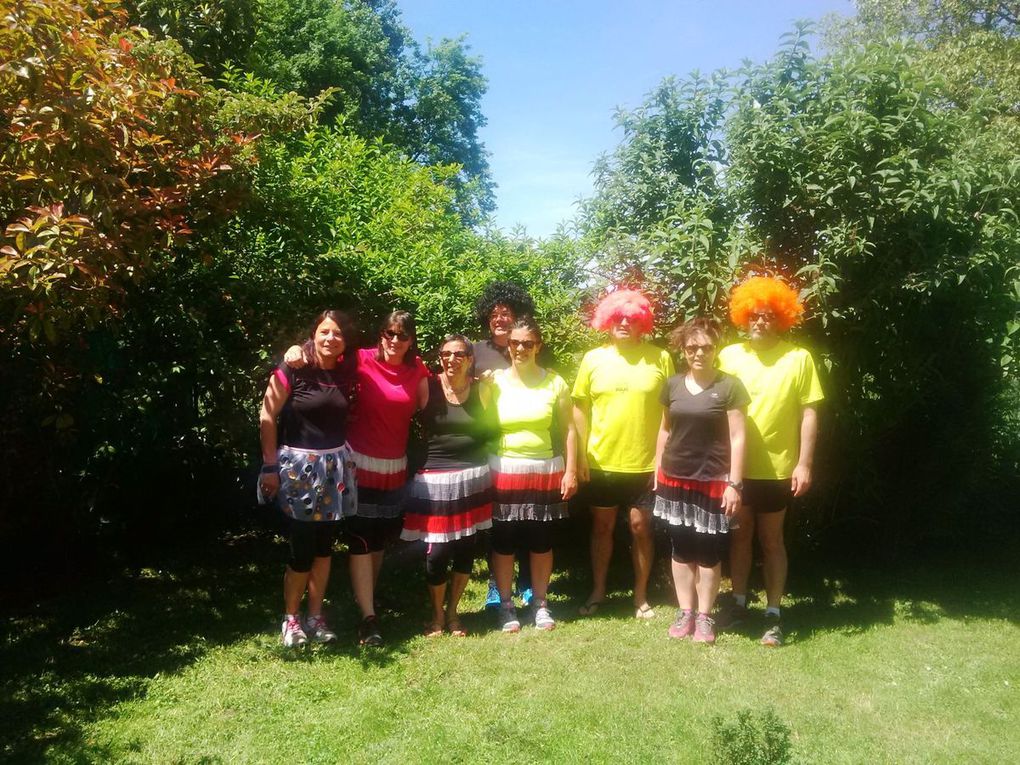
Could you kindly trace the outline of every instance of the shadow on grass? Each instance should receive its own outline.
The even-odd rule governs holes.
[[[86,740],[85,729],[119,703],[144,695],[153,677],[183,671],[211,649],[254,638],[264,660],[315,664],[343,657],[370,669],[399,660],[418,636],[427,613],[420,547],[405,544],[389,555],[380,581],[381,619],[387,646],[366,651],[356,646],[356,620],[344,555],[336,555],[330,590],[333,622],[339,636],[338,645],[297,651],[283,650],[276,632],[285,546],[265,533],[252,533],[205,545],[155,570],[147,569],[103,583],[75,583],[74,590],[6,618],[0,660],[0,760],[37,762],[57,753],[68,761],[107,761],[113,756]],[[901,618],[925,624],[945,618],[998,618],[1017,623],[1020,617],[1015,607],[1015,557],[1005,555],[999,563],[986,559],[979,574],[970,563],[921,562],[901,565],[894,571],[793,557],[790,599],[784,618],[793,644],[807,642],[820,633],[842,631],[851,634]],[[551,596],[558,619],[573,621],[591,586],[585,517],[580,515],[564,529],[565,546],[558,548]],[[633,619],[628,531],[621,527],[610,575],[610,599],[593,619]],[[667,550],[660,548],[651,586],[651,602],[658,610],[673,608]],[[494,623],[478,602],[464,602],[463,622],[472,636],[491,632]]]

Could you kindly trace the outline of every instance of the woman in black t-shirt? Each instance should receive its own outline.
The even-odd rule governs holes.
[[[720,333],[716,321],[699,317],[680,326],[669,336],[672,349],[683,351],[687,369],[667,380],[659,397],[664,409],[656,450],[656,495],[654,515],[667,523],[672,545],[672,571],[679,609],[668,635],[679,640],[691,636],[695,642],[715,643],[714,622],[710,616],[719,587],[722,555],[727,548],[729,519],[739,508],[744,451],[744,420],[749,397],[740,380],[714,368],[715,352]]]
[[[401,535],[404,540],[423,540],[426,544],[426,577],[432,609],[431,621],[426,625],[426,636],[439,636],[446,629],[452,635],[461,637],[466,634],[459,620],[458,607],[473,565],[477,533],[491,527],[492,497],[487,445],[497,432],[493,418],[486,414],[479,397],[479,390],[471,375],[473,347],[463,335],[448,335],[442,342],[439,354],[442,369],[438,375],[429,379],[429,399],[422,415],[427,441],[427,457],[425,465],[414,477]],[[453,572],[446,604],[448,570],[452,562]]]
[[[339,311],[325,311],[315,319],[305,351],[311,363],[298,371],[282,363],[270,378],[260,414],[260,432],[263,460],[259,487],[263,498],[275,498],[288,519],[291,553],[284,580],[285,613],[281,629],[284,646],[301,646],[310,640],[323,643],[337,639],[322,616],[322,604],[330,572],[332,552],[341,519],[356,510],[357,494],[350,448],[346,445],[347,418],[354,378],[356,353],[344,353],[352,333],[347,317]],[[306,590],[308,594],[308,619],[302,623],[298,610]]]

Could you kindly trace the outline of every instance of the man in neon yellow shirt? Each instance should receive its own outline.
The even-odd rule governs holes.
[[[647,600],[647,588],[654,552],[652,532],[653,484],[656,439],[661,418],[660,392],[665,381],[675,372],[670,353],[643,340],[652,329],[652,312],[648,300],[637,291],[623,290],[609,294],[597,307],[592,326],[609,332],[610,343],[588,352],[582,360],[572,394],[578,438],[578,474],[585,487],[592,514],[591,553],[594,586],[580,613],[592,616],[605,598],[607,576],[613,548],[613,535],[618,509],[628,510],[632,536],[632,560],[635,574],[634,601],[636,618],[650,618],[655,615]]]
[[[804,309],[795,291],[781,281],[768,277],[752,277],[733,289],[730,302],[730,316],[735,326],[747,327],[749,341],[728,346],[719,353],[719,368],[739,378],[751,395],[746,424],[746,446],[742,500],[736,526],[731,524],[730,568],[734,603],[720,618],[720,627],[734,626],[747,617],[746,601],[755,531],[763,553],[763,569],[767,600],[766,629],[761,641],[766,647],[783,645],[780,605],[785,589],[788,565],[782,527],[790,498],[804,495],[810,487],[817,430],[816,406],[824,397],[810,352],[783,339],[781,334],[799,321]]]

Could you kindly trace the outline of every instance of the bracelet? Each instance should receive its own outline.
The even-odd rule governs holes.
[[[269,474],[276,473],[279,467],[277,463],[267,464],[262,465],[260,472],[262,474]]]

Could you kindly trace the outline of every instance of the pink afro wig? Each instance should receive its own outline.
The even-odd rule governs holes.
[[[643,334],[650,334],[653,329],[653,314],[650,302],[643,294],[635,290],[619,290],[609,294],[600,301],[596,307],[591,324],[594,329],[601,331],[607,331],[611,329],[612,325],[625,316],[635,328]]]
[[[778,325],[783,332],[798,323],[804,311],[804,307],[800,300],[796,291],[782,281],[772,277],[756,276],[746,280],[732,290],[729,307],[731,321],[737,326],[746,327],[751,313],[761,308],[768,308],[775,314]]]

